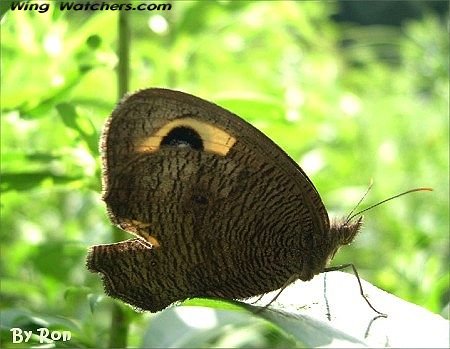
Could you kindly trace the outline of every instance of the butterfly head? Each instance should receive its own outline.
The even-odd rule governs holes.
[[[329,256],[329,260],[331,260],[341,246],[350,244],[352,242],[359,231],[362,225],[362,221],[363,217],[361,216],[355,220],[349,220],[346,218],[337,220],[332,223],[330,229],[330,246],[331,252]]]

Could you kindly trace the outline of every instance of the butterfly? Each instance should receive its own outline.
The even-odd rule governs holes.
[[[119,243],[94,246],[90,249],[87,260],[87,269],[102,275],[106,293],[139,309],[154,312],[164,309],[172,303],[194,297],[218,297],[228,299],[244,299],[279,289],[298,279],[306,281],[327,269],[327,265],[341,246],[351,243],[362,226],[362,216],[356,219],[348,218],[330,223],[327,211],[316,188],[300,166],[263,133],[236,115],[214,104],[189,94],[173,90],[150,88],[127,96],[117,106],[105,125],[101,140],[103,196],[111,222],[136,237]]]

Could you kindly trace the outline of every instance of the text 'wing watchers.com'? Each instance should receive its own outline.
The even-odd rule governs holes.
[[[172,9],[172,5],[169,3],[147,3],[143,2],[123,3],[105,2],[98,3],[90,2],[80,3],[72,1],[73,2],[60,2],[56,3],[50,2],[34,2],[32,3],[15,1],[11,3],[10,9],[13,11],[35,11],[41,13],[47,12],[51,6],[57,6],[59,10],[64,11],[168,11]]]

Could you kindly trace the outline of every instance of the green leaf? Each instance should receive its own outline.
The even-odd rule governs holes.
[[[237,311],[191,306],[183,306],[181,307],[171,307],[153,316],[145,332],[142,342],[140,346],[146,348],[177,348],[222,347],[246,347],[246,343],[259,343],[263,347],[267,346],[269,342],[260,337],[262,331],[268,332],[271,327],[269,323],[253,316],[249,312],[243,311]],[[224,337],[230,329],[234,332],[242,329],[245,334],[243,334],[233,340],[233,345],[226,341],[221,345],[216,342],[217,338]],[[294,346],[298,347],[300,343],[284,338],[283,343],[290,347]],[[271,332],[272,337],[278,332]]]
[[[222,95],[217,99],[217,103],[249,121],[259,121],[263,118],[268,122],[287,122],[284,116],[285,114],[285,110],[283,104],[278,100],[262,95],[257,95],[253,94],[246,97],[229,95],[227,96]]]
[[[355,275],[341,272],[329,272],[317,275],[314,279],[308,282],[297,281],[285,289],[275,303],[266,309],[247,304],[248,309],[277,325],[285,331],[310,347],[383,347],[387,344],[394,347],[431,346],[436,347],[441,347],[448,343],[449,337],[448,329],[449,321],[422,308],[398,298],[379,289],[365,281],[361,280],[365,295],[376,309],[387,314],[387,318],[381,317],[370,308],[360,293],[359,287]],[[277,290],[266,295],[257,303],[262,305],[267,304],[276,295]],[[414,328],[423,330],[410,331]]]
[[[59,102],[68,98],[70,92],[79,84],[82,77],[85,74],[90,70],[90,68],[84,67],[82,70],[80,67],[80,73],[73,77],[71,81],[67,82],[64,87],[58,90],[52,95],[42,99],[39,104],[30,108],[23,105],[16,107],[19,109],[21,117],[25,119],[29,119],[31,118],[35,119],[43,117],[48,116],[52,108]]]
[[[87,295],[88,300],[91,313],[93,314],[96,306],[104,299],[104,295],[94,294],[91,293]]]
[[[43,314],[36,314],[30,311],[17,308],[12,308],[0,311],[0,316],[2,320],[1,328],[10,328],[14,327],[27,328],[37,328],[41,327],[52,328],[76,330],[80,327],[71,319],[65,317]]]
[[[49,181],[51,185],[67,185],[73,183],[82,179],[82,176],[74,176],[56,175],[49,171],[37,171],[35,172],[7,172],[1,174],[0,191],[5,192],[14,190],[17,191],[25,191],[30,190],[41,187],[45,182],[45,181]]]
[[[188,299],[182,302],[182,306],[200,306],[213,308],[217,309],[228,310],[238,310],[245,311],[245,309],[241,303],[233,300],[229,300],[209,298],[191,298],[193,299]]]
[[[53,278],[62,282],[66,282],[69,273],[80,263],[83,263],[85,254],[86,253],[85,246],[79,244],[61,241],[47,241],[42,243],[31,258],[34,268],[40,272],[44,276]]]
[[[61,103],[56,105],[56,109],[61,117],[65,125],[70,128],[76,131],[86,144],[90,152],[94,156],[98,156],[98,135],[95,127],[92,122],[89,118],[80,116],[77,112],[73,104],[69,103]]]
[[[449,339],[448,328],[449,322],[441,317],[389,294],[362,280],[363,290],[373,306],[388,314],[388,318],[382,318],[370,308],[361,295],[355,275],[339,272],[330,272],[317,276],[309,282],[298,281],[286,288],[272,305],[265,307],[274,297],[278,291],[271,292],[263,296],[255,305],[251,304],[257,297],[241,302],[232,302],[233,306],[227,309],[224,305],[229,301],[219,301],[208,299],[194,299],[183,304],[201,304],[209,308],[191,306],[171,307],[155,315],[144,337],[143,346],[148,347],[161,346],[166,347],[203,346],[221,333],[220,329],[227,326],[235,326],[244,327],[255,322],[255,317],[269,321],[294,341],[296,346],[333,348],[338,347],[383,347],[388,344],[395,347],[409,347],[417,345],[439,347],[444,347]],[[412,327],[418,330],[411,332]]]
[[[86,39],[86,43],[90,48],[94,49],[98,48],[101,44],[102,41],[100,36],[98,35],[91,35]]]
[[[6,13],[6,12],[10,10],[11,6],[11,5],[13,2],[13,0],[4,0],[0,1],[0,21]]]

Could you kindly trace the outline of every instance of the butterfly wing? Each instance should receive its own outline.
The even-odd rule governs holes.
[[[149,297],[162,297],[166,300],[153,300],[157,306],[193,296],[216,296],[230,298],[243,298],[280,288],[293,273],[306,280],[322,270],[325,261],[320,249],[329,225],[327,212],[313,184],[299,166],[274,143],[257,129],[230,112],[204,100],[181,92],[161,89],[147,89],[125,98],[114,111],[104,130],[101,145],[103,168],[103,195],[112,222],[136,235],[151,246],[151,251],[139,250],[142,255],[148,253],[158,266],[151,268],[147,262],[139,265],[150,277],[133,281],[133,287],[141,288],[140,282],[153,285],[147,291]],[[176,289],[175,293],[168,295],[166,288]],[[106,267],[101,273],[113,275]],[[129,302],[122,292],[119,297]],[[155,279],[154,285],[147,282]]]
[[[108,245],[99,245],[91,247],[87,260],[87,267],[90,271],[102,274],[103,282],[106,294],[122,300],[140,310],[147,310],[155,312],[163,309],[176,300],[181,298],[179,293],[174,285],[160,283],[159,278],[154,276],[166,273],[175,273],[170,269],[171,265],[170,261],[164,259],[165,255],[155,253],[153,248],[143,243],[141,239],[130,239],[130,240]],[[183,276],[180,274],[178,282],[183,284]]]

